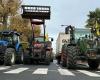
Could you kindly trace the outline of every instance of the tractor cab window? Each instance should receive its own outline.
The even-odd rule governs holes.
[[[7,42],[12,42],[12,37],[7,35],[6,37],[6,35],[2,35],[0,38],[2,40],[9,41]]]
[[[35,41],[42,42],[44,41],[44,38],[42,37],[37,37],[36,36]]]
[[[13,41],[16,42],[18,41],[18,36],[17,35],[13,35]]]

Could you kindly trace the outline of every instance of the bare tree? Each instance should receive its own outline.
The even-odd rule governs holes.
[[[11,23],[9,27],[10,30],[17,30],[17,31],[22,33],[23,34],[22,37],[23,39],[21,40],[26,40],[27,42],[27,38],[31,36],[32,34],[32,27],[29,19],[22,19],[21,15],[16,15],[18,16],[12,16],[11,19]],[[35,25],[34,28],[35,36],[36,36],[40,35],[41,31],[41,29],[39,25]]]

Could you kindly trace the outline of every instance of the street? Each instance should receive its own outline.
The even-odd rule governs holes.
[[[0,80],[100,80],[100,0],[91,0],[93,1],[87,0],[38,0],[0,0]]]
[[[100,78],[100,70],[95,70],[93,71],[89,70],[87,66],[84,68],[76,69],[74,70],[62,68],[60,65],[57,65],[55,59],[54,62],[49,65],[50,66],[46,65],[41,65],[43,64],[37,65],[25,65],[19,64],[21,65],[6,66],[2,66],[1,64],[0,69],[0,80],[99,80]]]

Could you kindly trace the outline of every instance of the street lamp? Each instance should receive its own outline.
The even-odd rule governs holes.
[[[68,25],[60,25],[62,26],[66,26],[65,29],[65,33],[68,34],[69,32],[69,35],[71,31],[74,30],[74,26]]]
[[[70,26],[68,25],[60,25],[63,26]]]

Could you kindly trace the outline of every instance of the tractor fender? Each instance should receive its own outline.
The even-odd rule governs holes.
[[[19,52],[19,47],[23,46],[19,43],[17,43],[15,47],[17,52],[18,50]]]
[[[10,44],[9,45],[8,43],[7,48],[11,48],[15,49],[15,46]]]

